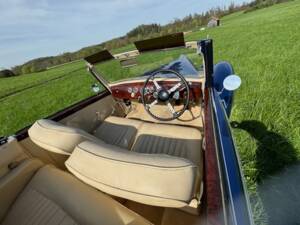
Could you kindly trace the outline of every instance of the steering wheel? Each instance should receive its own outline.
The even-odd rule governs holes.
[[[190,95],[189,86],[185,78],[179,73],[173,70],[167,69],[161,69],[151,74],[146,80],[142,89],[142,100],[145,110],[155,119],[162,121],[170,121],[176,119],[182,115],[188,107],[190,98],[189,97]],[[156,115],[151,109],[158,104],[164,104],[167,108],[170,116],[164,117],[161,115]],[[175,84],[170,88],[170,81],[167,81],[165,86],[163,85],[166,78],[172,78],[173,81],[175,77]],[[180,100],[183,99],[183,107],[177,111],[176,110],[177,103],[182,101]],[[160,110],[158,114],[163,114]],[[152,83],[151,87],[147,86]]]

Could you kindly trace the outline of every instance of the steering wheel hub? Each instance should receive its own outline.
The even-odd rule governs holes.
[[[164,102],[168,101],[170,96],[168,92],[169,91],[167,91],[163,89],[159,91],[158,94],[158,99],[163,102]]]

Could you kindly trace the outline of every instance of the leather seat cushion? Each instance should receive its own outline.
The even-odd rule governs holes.
[[[84,141],[88,140],[96,142],[100,142],[100,140],[92,135],[80,129],[66,126],[54,121],[45,119],[37,120],[28,131],[31,140],[39,146],[49,151],[61,154],[68,155],[74,150],[75,146]]]
[[[167,207],[182,207],[188,204],[194,196],[198,170],[197,166],[190,161],[184,158],[175,157],[163,154],[144,154],[125,150],[118,147],[102,143],[98,144],[86,141],[77,146],[70,157],[65,163],[67,167],[73,174],[86,183],[100,190],[110,194],[146,204]]]
[[[15,224],[21,225],[24,224],[43,224],[54,225],[63,224],[65,225],[74,224],[121,225],[128,224],[132,225],[137,224],[149,224],[151,223],[133,212],[106,195],[83,183],[68,173],[61,171],[51,166],[46,166],[40,169],[20,195],[14,204],[3,222],[4,225]]]
[[[136,152],[142,153],[153,154],[165,154],[188,159],[192,162],[198,166],[202,166],[202,160],[201,139],[202,141],[200,130],[194,128],[172,125],[149,123],[143,123],[143,126],[139,130],[134,144],[132,150]]]
[[[142,122],[133,119],[129,119],[118,117],[111,116],[107,118],[103,121],[103,122],[96,130],[94,134],[95,136],[109,144],[115,145],[124,148],[129,149],[131,148],[138,130],[141,126]]]

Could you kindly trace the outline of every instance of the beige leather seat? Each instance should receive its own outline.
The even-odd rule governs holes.
[[[36,121],[33,125],[29,130],[29,135],[32,141],[41,147],[49,151],[55,152],[61,154],[70,155],[76,146],[80,143],[84,141],[104,142],[124,148],[129,149],[131,148],[135,138],[137,131],[142,124],[142,123],[136,120],[133,120],[117,117],[112,116],[105,119],[102,123],[95,131],[93,135],[90,134],[80,129],[66,126],[60,123],[51,120],[43,119]]]
[[[79,144],[66,162],[67,168],[78,178],[100,190],[119,197],[125,198],[146,204],[165,207],[182,207],[188,205],[196,196],[200,191],[202,176],[202,167],[201,132],[197,129],[178,126],[147,123],[143,123],[139,128],[135,142],[130,152],[121,148],[103,143],[95,143],[87,141]]]
[[[102,193],[83,183],[71,175],[67,173],[50,166],[43,166],[35,175],[17,199],[4,219],[1,225],[20,225],[24,224],[51,225],[95,224],[96,225],[117,225],[152,224],[146,220],[117,202],[110,197]]]
[[[201,192],[202,168],[201,132],[198,129],[180,126],[142,122],[136,120],[113,117],[108,117],[95,132],[94,136],[80,130],[72,128],[68,128],[62,129],[60,125],[56,128],[44,126],[45,133],[39,131],[41,127],[34,125],[29,133],[30,137],[38,144],[37,140],[43,140],[43,145],[46,141],[51,147],[43,146],[50,151],[53,146],[61,146],[62,151],[68,148],[67,154],[73,153],[66,162],[67,168],[76,176],[86,183],[91,185],[100,190],[113,195],[129,199],[146,204],[167,207],[182,207],[188,205]],[[68,147],[64,141],[58,141],[59,137],[63,140],[67,139]],[[70,138],[70,133],[78,138]]]

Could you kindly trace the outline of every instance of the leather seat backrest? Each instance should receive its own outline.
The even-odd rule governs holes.
[[[80,143],[87,140],[97,142],[101,142],[101,140],[86,132],[80,129],[66,126],[54,121],[45,119],[37,120],[28,131],[30,137],[33,142],[39,146],[49,151],[57,153],[66,155],[70,155],[76,146]]]
[[[65,164],[69,171],[86,183],[102,191],[112,195],[128,199],[145,204],[166,207],[182,207],[188,205],[194,196],[196,185],[196,181],[198,174],[198,170],[197,166],[187,159],[161,154],[145,154],[126,150],[118,147],[103,143],[99,144],[87,141],[78,145],[68,159]]]

